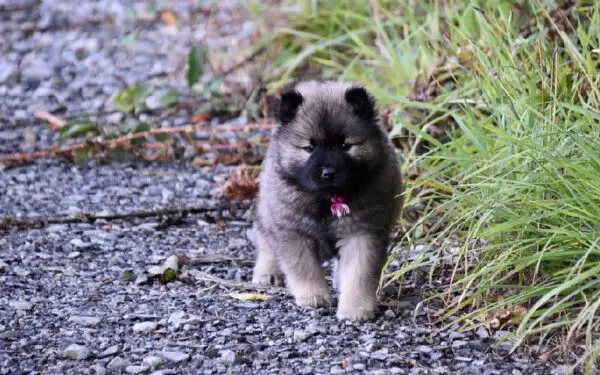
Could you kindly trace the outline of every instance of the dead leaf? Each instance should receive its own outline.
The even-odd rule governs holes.
[[[207,113],[202,112],[200,113],[194,114],[191,119],[191,122],[192,124],[205,122],[205,121],[210,120],[211,116]]]
[[[161,21],[162,22],[168,25],[173,26],[177,26],[177,21],[178,23],[177,17],[174,13],[174,12],[168,10],[166,11],[161,11],[159,17]]]
[[[174,270],[170,268],[166,269],[166,271],[165,269],[160,278],[160,283],[164,285],[171,281],[175,279],[177,275],[177,272]]]
[[[505,308],[492,311],[488,316],[487,324],[490,328],[495,329],[500,329],[509,325],[513,325],[518,324],[527,313],[527,309],[523,306],[519,305],[511,306]]]
[[[251,170],[242,168],[238,168],[230,174],[229,179],[222,187],[222,191],[225,197],[231,200],[236,199],[247,199],[255,197],[258,191],[258,172],[255,170]]]
[[[251,293],[239,293],[233,292],[228,294],[229,297],[243,301],[248,302],[263,302],[267,301],[272,298],[272,296],[263,294]]]
[[[130,270],[126,270],[123,274],[123,280],[128,282],[132,282],[136,280],[136,276],[134,272]]]
[[[341,367],[344,369],[350,368],[351,367],[351,363],[349,359],[350,358],[344,357],[341,362]]]

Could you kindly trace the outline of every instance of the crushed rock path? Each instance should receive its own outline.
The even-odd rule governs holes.
[[[266,302],[246,301],[231,297],[230,293],[251,291],[196,277],[201,272],[246,286],[251,276],[252,245],[249,236],[251,217],[246,201],[236,209],[216,209],[224,202],[218,188],[229,171],[226,167],[198,168],[185,161],[157,164],[139,162],[103,164],[94,161],[78,164],[53,159],[0,171],[0,217],[12,219],[66,217],[86,213],[117,213],[169,208],[208,207],[216,210],[177,218],[153,217],[50,225],[37,228],[16,228],[0,231],[0,374],[113,374],[126,373],[181,374],[215,374],[228,373],[261,374],[367,373],[378,374],[551,374],[558,370],[537,360],[538,348],[530,347],[509,355],[506,344],[494,347],[487,331],[465,333],[441,329],[427,322],[427,309],[417,308],[419,299],[385,297],[376,321],[359,324],[336,321],[334,308],[303,310],[284,291],[255,291],[273,296]],[[181,64],[192,42],[205,38],[207,13],[195,9],[193,1],[124,1],[0,0],[0,153],[49,147],[57,136],[32,115],[36,109],[45,109],[62,116],[115,110],[109,98],[126,84],[167,78],[170,86],[185,87]],[[233,34],[251,38],[255,24],[240,18],[240,4],[233,1],[219,2],[213,14],[216,29],[207,43],[227,56]],[[164,285],[147,277],[147,269],[174,254],[200,260],[206,256],[222,255],[214,261],[184,263],[177,279]],[[160,7],[171,9],[180,18],[178,28],[147,22]],[[120,114],[112,114],[108,121],[121,122]]]

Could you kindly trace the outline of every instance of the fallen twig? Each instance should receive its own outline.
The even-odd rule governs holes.
[[[218,75],[222,77],[228,76],[247,63],[255,58],[266,50],[266,49],[267,48],[263,47],[258,49],[240,61],[236,63],[232,66],[219,73],[217,72]]]
[[[46,111],[42,110],[37,110],[39,111],[34,112],[34,117],[41,120],[46,121],[49,125],[50,129],[54,131],[59,131],[63,128],[66,123],[66,121],[62,119],[57,117]]]
[[[206,282],[213,283],[223,287],[231,289],[252,290],[262,290],[281,293],[286,294],[288,293],[286,289],[282,287],[267,285],[262,285],[245,282],[240,282],[229,280],[223,279],[205,272],[194,269],[185,270],[191,277],[197,281],[201,281]]]
[[[212,128],[208,127],[204,124],[190,125],[168,128],[156,128],[141,132],[128,134],[114,139],[97,139],[85,142],[62,147],[55,147],[45,150],[30,152],[23,152],[0,155],[0,164],[21,164],[41,159],[62,156],[72,156],[74,152],[86,149],[93,149],[97,148],[101,149],[131,148],[131,141],[145,138],[151,136],[180,133],[181,134],[197,132],[217,133],[232,132],[248,132],[254,130],[269,129],[273,129],[273,123],[260,123],[241,125],[225,125]],[[219,146],[213,147],[218,149],[223,147]],[[228,149],[233,149],[230,147],[224,147]]]
[[[18,230],[40,228],[54,224],[61,224],[84,223],[93,222],[99,220],[113,220],[137,218],[143,219],[144,218],[166,216],[180,216],[204,213],[216,211],[229,210],[233,213],[238,209],[246,209],[249,207],[237,204],[224,204],[217,206],[196,207],[182,208],[169,208],[146,211],[138,211],[108,214],[92,213],[82,213],[75,216],[44,218],[26,218],[22,219],[4,218],[0,218],[0,230],[7,230],[13,228]]]
[[[217,263],[231,263],[239,265],[250,265],[254,264],[254,261],[246,259],[240,258],[236,258],[218,254],[197,254],[199,255],[188,256],[184,256],[182,260],[182,265],[193,266],[206,264]]]

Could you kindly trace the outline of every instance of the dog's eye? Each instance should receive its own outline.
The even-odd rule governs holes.
[[[352,147],[352,145],[347,143],[343,143],[341,146],[342,150],[347,151]]]
[[[309,146],[303,147],[303,151],[304,150],[308,152],[311,153],[314,151],[315,147],[311,145]]]

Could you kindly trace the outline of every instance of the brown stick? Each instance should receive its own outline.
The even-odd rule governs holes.
[[[269,285],[260,285],[251,283],[243,282],[238,282],[231,280],[227,280],[211,274],[195,269],[185,270],[189,275],[197,281],[200,281],[217,284],[228,289],[251,290],[259,290],[276,292],[286,294],[288,293],[286,289],[282,287],[273,286]]]
[[[84,223],[93,222],[99,220],[114,220],[136,218],[145,218],[161,216],[181,216],[191,214],[198,214],[207,212],[245,208],[249,207],[240,207],[239,203],[234,204],[230,203],[217,206],[207,207],[169,208],[147,211],[138,211],[110,214],[84,213],[74,216],[62,217],[21,219],[4,218],[0,217],[0,230],[6,230],[10,228],[27,229],[44,227],[53,224],[63,224]]]
[[[59,131],[63,128],[66,123],[64,120],[59,118],[44,110],[39,110],[34,112],[34,117],[41,120],[48,122],[50,129],[54,131]]]
[[[271,129],[275,126],[271,123],[255,123],[257,124],[235,125],[225,125],[214,128],[208,127],[204,124],[179,126],[179,127],[151,129],[147,131],[129,134],[118,138],[105,140],[101,139],[97,139],[93,141],[62,147],[54,147],[46,150],[24,153],[17,153],[0,155],[0,163],[15,164],[24,163],[40,159],[58,156],[67,156],[78,150],[82,150],[89,147],[99,147],[112,149],[129,145],[131,141],[144,138],[148,136],[164,134],[186,133],[190,133],[203,131],[211,133],[236,132],[249,132],[253,130]]]

